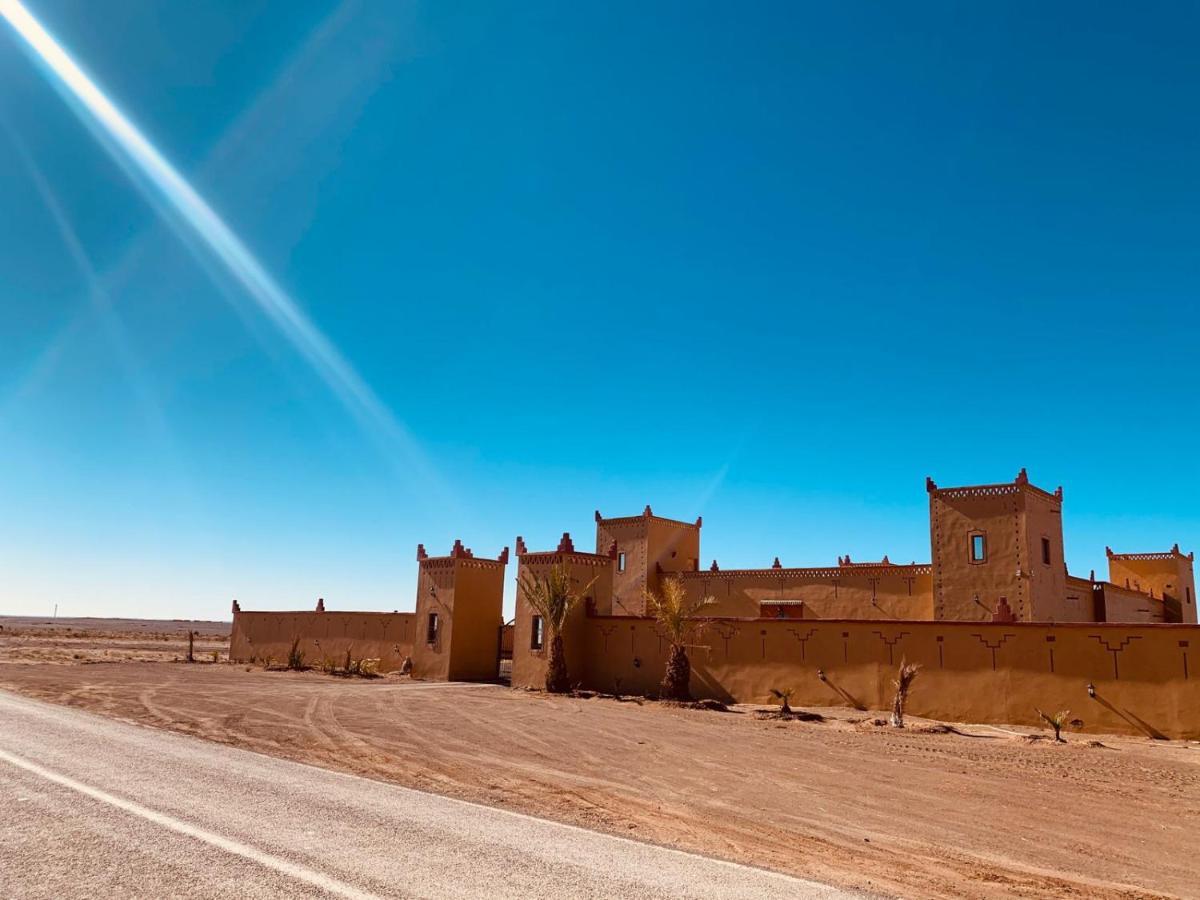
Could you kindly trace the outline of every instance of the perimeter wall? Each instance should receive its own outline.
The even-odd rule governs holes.
[[[1045,624],[905,621],[732,619],[711,619],[690,650],[693,694],[730,702],[770,703],[770,688],[794,688],[793,705],[843,705],[868,709],[890,708],[896,668],[903,658],[922,665],[907,707],[912,714],[952,722],[1040,725],[1035,708],[1051,712],[1068,708],[1086,732],[1112,732],[1200,740],[1200,627],[1188,625]],[[589,689],[620,692],[656,694],[664,669],[667,646],[650,618],[579,615],[566,649],[571,679]],[[519,657],[543,655],[522,642],[519,619],[513,686],[540,686],[535,675],[542,667],[520,666]]]
[[[229,658],[236,661],[286,663],[293,641],[300,637],[300,650],[305,653],[305,664],[316,666],[327,656],[342,666],[348,649],[354,659],[378,658],[380,673],[400,669],[404,658],[413,656],[416,613],[338,612],[270,612],[236,611],[233,620]]]

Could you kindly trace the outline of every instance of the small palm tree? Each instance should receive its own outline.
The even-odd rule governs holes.
[[[890,721],[891,726],[899,728],[904,727],[904,711],[911,685],[922,667],[918,664],[908,664],[903,657],[896,677],[893,682],[896,689]]]
[[[780,689],[772,688],[769,693],[781,702],[780,715],[785,716],[789,716],[793,713],[789,701],[794,692],[794,688],[790,688]]]
[[[565,693],[570,690],[570,685],[561,633],[571,611],[595,584],[595,578],[582,589],[575,588],[568,570],[562,566],[554,565],[545,576],[537,576],[525,571],[520,578],[520,587],[525,598],[544,623],[549,644],[549,657],[545,685],[549,693]]]
[[[1046,713],[1039,709],[1035,708],[1036,712],[1053,729],[1056,742],[1067,742],[1061,736],[1061,732],[1064,726],[1069,722],[1070,710],[1061,710],[1051,715]]]
[[[686,641],[699,626],[695,616],[701,609],[716,602],[710,595],[690,601],[685,588],[679,578],[668,578],[663,581],[659,595],[647,590],[645,594],[648,605],[661,631],[671,645],[660,692],[663,699],[682,701],[690,701],[690,662],[686,650]]]

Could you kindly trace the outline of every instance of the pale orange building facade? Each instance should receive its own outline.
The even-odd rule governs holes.
[[[648,506],[639,517],[606,519],[597,512],[597,551],[611,547],[615,557],[613,614],[646,615],[644,590],[656,590],[663,577],[679,577],[693,597],[712,596],[716,603],[705,611],[707,615],[766,618],[1044,622],[1196,623],[1197,615],[1192,555],[1182,555],[1177,545],[1165,553],[1116,554],[1109,550],[1109,580],[1070,576],[1064,558],[1062,488],[1049,492],[1032,485],[1023,469],[1011,483],[942,488],[928,478],[931,562],[852,561],[848,555],[825,567],[785,567],[776,559],[771,567],[759,569],[722,569],[715,560],[705,569],[699,565],[701,520],[691,523],[657,517]]]
[[[1200,643],[1192,556],[1174,546],[1165,552],[1108,553],[1108,580],[1070,575],[1063,554],[1063,491],[1034,487],[1023,469],[1012,482],[945,488],[928,479],[930,561],[853,561],[848,555],[824,567],[785,567],[777,557],[769,567],[754,569],[702,565],[701,522],[664,519],[647,506],[640,515],[608,519],[595,512],[595,550],[577,548],[566,532],[553,550],[530,550],[518,536],[516,615],[506,631],[501,616],[508,548],[495,558],[478,558],[457,540],[447,556],[432,557],[420,545],[414,612],[325,612],[242,612],[235,602],[230,659],[283,662],[295,641],[312,665],[328,657],[378,658],[382,673],[411,665],[413,676],[433,680],[496,680],[503,646],[511,649],[513,687],[538,687],[544,683],[550,635],[524,596],[522,581],[562,566],[584,597],[562,631],[570,682],[596,690],[654,694],[669,647],[647,608],[646,591],[658,592],[666,578],[678,578],[692,598],[713,597],[690,655],[694,695],[738,702],[768,702],[771,688],[792,687],[796,703],[874,707],[884,704],[900,658],[920,663],[924,670],[912,712],[946,720],[1037,724],[1035,708],[1084,710],[1085,731],[1114,730],[1158,736],[1200,738]]]

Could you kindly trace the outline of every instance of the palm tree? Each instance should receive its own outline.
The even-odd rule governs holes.
[[[689,687],[690,677],[690,661],[687,655],[685,642],[698,626],[695,617],[701,609],[716,602],[712,596],[705,596],[693,601],[688,599],[686,590],[679,578],[667,578],[662,583],[660,595],[646,590],[647,603],[661,631],[671,645],[660,693],[663,699],[686,701],[691,699]]]
[[[560,565],[554,565],[545,576],[537,576],[525,571],[520,578],[520,586],[526,600],[543,621],[549,644],[549,657],[545,685],[549,693],[565,693],[571,689],[565,659],[562,631],[571,611],[591,588],[596,579],[591,580],[582,590],[577,590],[567,569]]]
[[[1068,722],[1068,718],[1070,715],[1070,710],[1061,710],[1053,714],[1048,714],[1037,708],[1034,708],[1038,715],[1050,725],[1054,732],[1054,738],[1056,742],[1066,742],[1061,736],[1061,732],[1063,728]]]
[[[896,677],[893,682],[896,689],[890,721],[893,727],[904,728],[904,710],[911,686],[921,668],[920,664],[908,664],[903,658]]]
[[[790,706],[790,699],[794,692],[794,688],[788,688],[780,689],[772,688],[769,693],[781,702],[780,711],[780,716],[791,716],[793,711]]]

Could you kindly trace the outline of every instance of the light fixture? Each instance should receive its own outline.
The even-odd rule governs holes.
[[[1096,690],[1094,684],[1089,682],[1086,687],[1089,698],[1095,699],[1096,695]]]
[[[820,681],[825,682],[827,681],[827,677],[823,670],[824,669],[817,668],[817,676]]]

